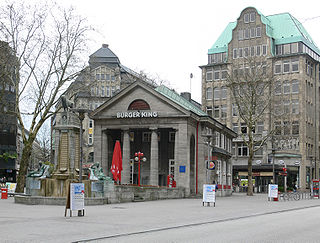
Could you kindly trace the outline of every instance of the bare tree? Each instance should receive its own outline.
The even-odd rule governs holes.
[[[77,15],[73,9],[63,9],[55,5],[51,6],[45,5],[38,3],[37,6],[27,6],[23,4],[9,4],[0,7],[0,39],[8,43],[14,55],[17,59],[17,68],[11,77],[11,86],[15,87],[16,95],[16,115],[22,130],[23,148],[16,191],[23,192],[28,165],[33,143],[39,130],[45,121],[54,114],[54,107],[58,100],[60,95],[71,81],[77,76],[79,72],[85,66],[80,63],[80,55],[85,49],[86,37],[86,33],[91,30],[84,19]],[[30,134],[24,133],[26,128]]]
[[[247,195],[252,196],[253,194],[252,171],[252,165],[254,153],[261,148],[272,134],[272,129],[268,128],[268,131],[262,135],[255,134],[256,125],[259,121],[263,121],[269,117],[270,120],[270,112],[273,99],[273,81],[272,68],[266,63],[266,59],[254,58],[246,58],[240,63],[232,65],[227,81],[227,86],[231,92],[232,96],[232,100],[238,111],[238,118],[246,125],[247,129],[244,130],[240,129],[240,134],[249,151],[248,164],[248,190]]]

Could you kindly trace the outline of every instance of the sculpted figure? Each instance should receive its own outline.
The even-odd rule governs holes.
[[[36,170],[29,172],[30,173],[26,176],[29,177],[38,177],[42,179],[43,178],[50,177],[50,170],[49,172],[50,167],[49,165],[43,164],[40,161],[39,165],[39,168]]]

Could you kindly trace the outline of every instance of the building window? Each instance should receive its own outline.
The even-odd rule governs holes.
[[[236,104],[232,104],[232,116],[234,117],[238,116],[238,108]]]
[[[228,70],[222,70],[221,73],[221,79],[223,80],[227,79],[228,72],[226,71]],[[241,48],[241,50],[242,50],[242,49]]]
[[[244,49],[244,56],[247,57],[249,56],[249,49],[250,48],[246,47]]]
[[[110,97],[110,87],[108,85],[106,88],[106,96],[109,97]]]
[[[244,30],[245,35],[244,33],[244,39],[249,39],[249,29],[248,28]]]
[[[281,69],[282,65],[281,62],[276,62],[278,63],[275,63],[274,73],[276,74],[280,74],[281,73]]]
[[[236,59],[237,57],[237,49],[233,49],[233,59]]]
[[[210,86],[208,89],[207,87],[206,94],[206,99],[208,100],[212,100],[213,96],[212,88]]]
[[[259,56],[261,55],[261,46],[259,45],[257,46],[256,47],[256,55]]]
[[[219,80],[220,78],[220,71],[214,71],[214,80]]]
[[[291,53],[298,53],[298,43],[291,43]]]
[[[249,23],[249,13],[245,13],[247,14],[244,14],[244,23]]]
[[[290,100],[283,100],[283,102],[284,114],[290,114]]]
[[[291,61],[291,64],[292,72],[299,72],[299,60],[297,59],[295,59]]]
[[[256,130],[257,134],[262,134],[264,130],[264,122],[262,121],[258,122],[257,123],[257,132]]]
[[[261,147],[253,153],[255,154],[253,155],[258,156],[262,156],[263,154],[263,147]],[[256,146],[255,149],[257,148]]]
[[[212,116],[212,107],[211,106],[207,106],[206,109],[207,114],[210,116]]]
[[[105,95],[105,87],[103,86],[101,86],[101,96],[104,97]]]
[[[111,96],[114,96],[115,92],[115,87],[113,85],[111,88]]]
[[[93,134],[89,134],[88,139],[88,144],[91,145],[93,144]]]
[[[290,54],[290,44],[284,44],[283,47],[284,54]]]
[[[214,89],[214,100],[219,100],[220,98],[220,90],[218,87]]]
[[[105,77],[106,75],[106,80],[109,81],[110,81],[110,74],[106,74]]]
[[[261,37],[261,27],[257,27],[256,30],[256,37]]]
[[[238,133],[238,127],[239,129],[238,123],[232,123],[232,130],[236,133]]]
[[[283,134],[286,135],[290,135],[291,130],[290,126],[290,122],[288,121],[283,121]]]
[[[243,48],[239,48],[239,50],[238,48],[239,52],[238,55],[239,53],[239,58],[242,58],[243,56]]]
[[[288,81],[284,81],[283,84],[283,94],[290,94],[290,82]]]
[[[283,72],[285,73],[289,73],[290,71],[290,62],[288,61],[284,61],[283,64]]]
[[[226,99],[227,97],[227,87],[221,87],[221,99]]]
[[[94,96],[95,94],[95,87],[91,87],[91,96]]]
[[[241,133],[243,134],[247,134],[247,128],[246,123],[241,123]]]
[[[212,69],[207,69],[206,76],[206,81],[212,81],[212,77],[213,75]]]
[[[93,120],[91,118],[89,121],[89,128],[93,128]]]
[[[238,30],[238,40],[243,40],[243,30]]]
[[[277,121],[275,122],[274,123],[275,135],[281,135],[281,122]]]
[[[299,80],[292,80],[291,88],[291,92],[294,94],[299,93]]]
[[[250,22],[255,22],[256,14],[255,12],[251,12],[250,15]]]
[[[254,56],[255,52],[255,49],[253,45],[250,49],[252,50],[250,51],[251,53],[250,52],[251,56]]]
[[[169,132],[169,142],[174,142],[175,140],[175,132]]]
[[[96,80],[100,80],[100,74],[96,74]]]
[[[145,142],[151,142],[151,132],[143,132],[142,135],[142,141]]]
[[[292,99],[292,114],[299,114],[299,100],[297,99]]]
[[[219,106],[214,106],[214,118],[219,118],[220,116],[219,117],[220,113]]]
[[[281,95],[282,91],[281,81],[276,81],[275,84],[275,95]]]
[[[96,95],[99,96],[99,87],[97,85],[96,90]]]
[[[299,121],[293,121],[292,124],[292,135],[299,135]]]
[[[221,118],[226,118],[227,116],[227,106],[226,105],[222,105],[221,108]]]
[[[115,76],[111,76],[111,81],[115,81]]]
[[[246,145],[242,143],[239,143],[238,146],[238,156],[248,156],[248,149]]]
[[[267,55],[267,45],[263,45],[262,48],[262,53],[264,56]]]
[[[256,33],[254,32],[256,32],[256,28],[252,27],[250,30],[250,38],[255,38]]]

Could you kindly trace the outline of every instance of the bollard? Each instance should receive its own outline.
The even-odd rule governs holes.
[[[1,199],[7,199],[8,197],[8,189],[6,188],[1,188]]]

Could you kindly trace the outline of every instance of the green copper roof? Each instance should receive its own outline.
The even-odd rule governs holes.
[[[229,23],[224,31],[220,36],[216,42],[214,44],[209,50],[208,54],[212,54],[217,53],[227,52],[228,47],[228,43],[232,40],[232,31],[236,26],[237,22],[232,22],[230,23]]]
[[[200,109],[190,102],[178,94],[174,91],[163,85],[156,87],[155,89],[157,92],[165,96],[176,103],[181,106],[185,109],[194,113],[200,116],[208,116],[208,114]]]
[[[264,16],[261,12],[257,10],[258,14],[261,16],[261,20],[266,26],[266,31],[268,36],[274,40],[273,45],[284,44],[298,42],[302,42],[314,51],[320,55],[320,51],[313,41],[311,37],[301,23],[289,13],[285,13],[268,16]],[[232,39],[232,30],[236,27],[237,21],[229,23],[223,32],[214,44],[208,51],[208,54],[212,54],[216,53],[227,52],[227,48],[229,43]]]

